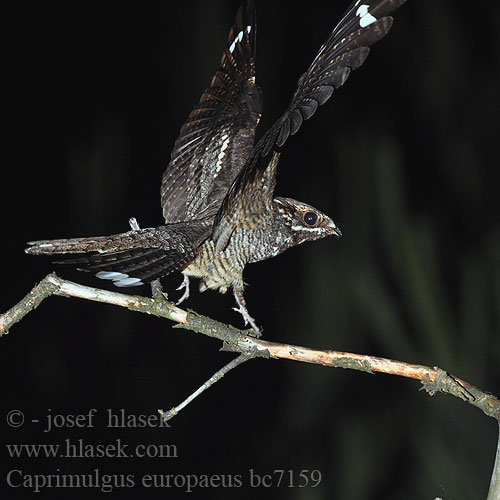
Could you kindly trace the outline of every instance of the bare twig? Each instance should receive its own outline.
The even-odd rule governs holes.
[[[499,424],[499,433],[497,446],[495,463],[493,469],[487,500],[496,500],[500,499],[500,421]]]
[[[74,297],[116,305],[137,311],[169,319],[177,323],[177,326],[207,335],[223,341],[226,349],[242,353],[249,357],[268,357],[293,360],[327,366],[390,374],[420,380],[425,390],[431,395],[437,392],[449,393],[479,408],[487,415],[500,421],[500,400],[494,396],[438,368],[412,364],[378,357],[337,351],[313,349],[299,346],[269,342],[255,338],[247,331],[243,331],[191,311],[186,311],[165,300],[163,296],[152,298],[107,291],[77,284],[60,278],[52,274],[46,277],[23,299],[6,313],[0,316],[0,335],[4,334],[30,311],[39,305],[44,299],[53,294]],[[224,368],[202,386],[188,402],[212,385],[233,367],[229,362],[229,369]],[[177,406],[176,413],[188,403]]]
[[[51,295],[55,295],[78,298],[120,306],[133,310],[164,317],[180,323],[185,322],[187,317],[187,312],[163,300],[155,300],[144,297],[130,295],[84,286],[60,278],[53,274],[49,274],[37,285],[17,304],[8,311],[0,316],[0,336],[6,334],[13,325],[19,321],[28,313],[39,305],[43,300]]]
[[[170,410],[166,412],[163,410],[158,410],[164,421],[168,421],[176,415],[185,407],[203,392],[220,380],[223,376],[236,367],[246,361],[255,357],[250,354],[242,353],[229,363],[219,370],[209,379],[193,393],[180,404],[174,407]]]

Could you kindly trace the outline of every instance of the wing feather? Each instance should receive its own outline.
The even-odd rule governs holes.
[[[235,179],[218,212],[214,223],[213,236],[219,248],[224,244],[217,241],[223,235],[230,234],[237,220],[244,215],[237,212],[243,210],[255,211],[269,210],[272,201],[273,189],[262,190],[262,179],[266,177],[266,185],[274,187],[275,180],[270,177],[270,170],[275,177],[277,160],[281,148],[289,137],[297,132],[304,121],[311,118],[319,106],[324,104],[330,98],[334,91],[345,83],[351,72],[362,65],[370,52],[370,46],[385,36],[392,26],[392,17],[387,15],[404,4],[406,0],[357,0],[352,3],[319,51],[309,68],[299,79],[295,93],[287,110],[268,130],[256,145],[248,162]],[[245,206],[239,202],[243,198],[253,201]]]
[[[226,48],[223,54],[220,67],[211,81],[211,85],[202,95],[199,103],[193,110],[182,128],[173,148],[171,159],[162,179],[161,198],[164,218],[167,223],[189,220],[215,214],[233,181],[250,156],[253,148],[255,132],[261,113],[260,93],[255,82],[255,55],[256,33],[255,8],[253,0],[248,0],[237,13],[235,23],[230,31]]]

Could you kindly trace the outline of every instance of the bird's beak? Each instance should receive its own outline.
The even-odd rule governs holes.
[[[341,237],[342,235],[342,233],[339,227],[338,227],[332,220],[328,226],[330,229],[331,234],[337,237]]]

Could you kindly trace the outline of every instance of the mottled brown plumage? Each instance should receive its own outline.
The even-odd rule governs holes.
[[[311,206],[288,198],[274,198],[277,165],[283,145],[317,109],[329,99],[335,89],[344,84],[351,71],[361,66],[368,55],[370,46],[388,33],[393,19],[387,15],[403,4],[405,0],[357,0],[353,2],[321,48],[310,67],[301,77],[289,107],[255,145],[255,133],[262,112],[261,95],[256,83],[255,68],[256,29],[254,0],[248,0],[237,13],[219,69],[181,130],[162,180],[161,199],[165,225],[158,228],[134,229],[126,233],[111,236],[40,241],[30,242],[26,252],[32,254],[84,254],[68,262],[96,272],[98,277],[111,280],[118,286],[134,286],[149,282],[177,270],[183,271],[185,292],[181,300],[189,295],[189,276],[201,279],[200,290],[214,289],[224,293],[231,288],[244,319],[257,331],[257,325],[247,312],[243,295],[243,270],[246,264],[273,257],[295,245],[330,235],[340,236],[340,230],[330,218]]]

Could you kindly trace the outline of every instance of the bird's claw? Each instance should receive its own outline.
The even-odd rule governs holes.
[[[260,337],[261,331],[257,326],[254,319],[252,318],[248,312],[248,311],[245,306],[244,307],[241,303],[237,303],[239,307],[233,307],[233,310],[241,314],[243,318],[245,326],[249,324],[257,334],[259,334]]]
[[[184,278],[183,281],[179,287],[175,290],[180,290],[184,289],[184,293],[176,303],[176,306],[180,304],[188,298],[189,298],[190,292],[190,281],[188,276],[184,274]]]

